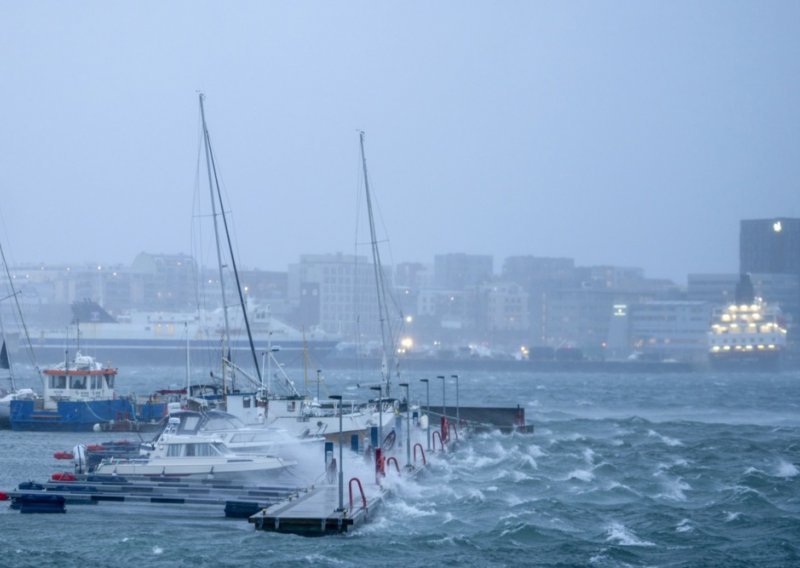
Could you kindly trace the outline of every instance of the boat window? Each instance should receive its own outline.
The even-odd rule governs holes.
[[[70,379],[70,389],[85,390],[86,388],[86,376],[71,376]]]
[[[217,416],[208,419],[204,428],[205,430],[210,431],[231,430],[235,430],[244,427],[244,425],[241,421],[234,417],[225,417]]]
[[[249,397],[244,397],[242,400],[243,404],[243,408],[250,408],[251,406],[251,398]]]
[[[91,378],[91,388],[94,389],[98,389],[102,388],[102,386],[101,377],[97,376],[98,375],[93,375]]]
[[[172,457],[178,457],[182,456],[184,445],[182,444],[169,444],[167,448],[167,456]]]
[[[56,376],[50,376],[50,387],[57,389],[62,389],[66,388],[66,376],[60,375]]]
[[[180,431],[189,431],[194,432],[197,428],[199,423],[200,417],[196,415],[188,415],[183,418],[180,427]]]
[[[295,401],[291,401],[287,403],[287,411],[290,412],[294,412],[295,410]]]
[[[109,374],[105,374],[107,375],[104,375],[106,383],[108,388],[114,388],[114,375]]]

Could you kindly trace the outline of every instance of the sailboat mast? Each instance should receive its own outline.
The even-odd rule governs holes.
[[[216,241],[216,246],[220,276],[220,282],[223,299],[223,305],[225,324],[226,343],[228,360],[230,360],[230,332],[223,280],[223,268],[217,219],[216,214],[214,189],[216,188],[216,199],[219,203],[221,216],[235,280],[253,361],[259,382],[263,381],[255,348],[243,293],[231,240],[220,189],[217,172],[204,113],[204,94],[199,94],[205,145],[206,159],[207,163]]]
[[[212,161],[209,136],[205,117],[204,106],[204,96],[201,92],[199,96],[204,142],[208,179],[211,201],[212,215],[215,237],[215,242],[218,264],[220,288],[221,288],[222,306],[224,321],[223,349],[224,357],[230,360],[229,331],[229,320],[227,310],[227,303],[225,290],[223,269],[224,267],[219,239],[219,232],[216,208],[216,198],[214,194],[214,177],[212,171]],[[226,370],[223,364],[223,381],[226,374]]]
[[[4,251],[0,242],[0,255],[9,285],[10,291],[15,303],[15,305],[25,337],[31,361],[35,369],[41,380],[43,380],[40,369],[36,361],[35,355],[27,326],[24,319],[18,296],[18,292],[16,291]],[[14,383],[13,375],[11,378],[12,390],[16,390]],[[5,343],[5,336],[3,333],[3,340]],[[11,365],[9,361],[9,369]]]
[[[390,395],[390,382],[389,359],[394,359],[394,344],[389,323],[388,305],[385,295],[385,284],[375,226],[369,183],[364,143],[365,133],[360,130],[360,146],[366,195],[366,200],[370,232],[374,274],[375,276],[383,355],[381,372],[386,391],[386,396]]]

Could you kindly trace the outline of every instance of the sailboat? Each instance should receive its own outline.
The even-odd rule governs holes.
[[[204,94],[199,94],[205,159],[211,198],[217,260],[223,303],[222,311],[224,316],[222,387],[225,411],[237,417],[249,426],[261,424],[286,430],[292,434],[303,437],[336,436],[339,431],[339,416],[336,410],[341,410],[344,434],[356,433],[363,434],[372,426],[377,426],[380,420],[377,413],[362,408],[354,402],[349,404],[349,409],[338,409],[329,404],[324,404],[298,392],[274,357],[271,345],[267,346],[268,379],[265,383],[259,363],[248,317],[248,312],[239,276],[217,173],[217,168],[205,115]],[[227,266],[223,257],[222,230],[232,273],[255,370],[255,377],[248,373],[232,360],[230,352],[230,329],[223,267]],[[284,387],[284,392],[278,393],[272,389],[272,362],[281,374],[279,383]],[[237,390],[235,382],[237,376],[244,376],[253,388],[250,392]]]
[[[0,371],[4,372],[9,385],[9,390],[0,390],[0,427],[10,427],[11,402],[17,400],[35,400],[39,397],[31,388],[17,388],[12,365],[9,356],[5,328],[0,317],[0,336],[2,340],[2,347],[0,347]],[[22,315],[21,307],[18,300],[18,294],[14,286],[8,266],[2,244],[0,244],[0,256],[9,284],[11,294],[8,298],[13,298],[29,348],[29,352],[34,363],[34,367],[38,373],[38,368],[33,357],[33,350]]]

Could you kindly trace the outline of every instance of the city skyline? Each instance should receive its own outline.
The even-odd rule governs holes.
[[[240,264],[270,270],[289,265],[304,251],[354,253],[358,221],[361,178],[357,130],[366,130],[371,189],[380,206],[380,230],[393,246],[385,264],[430,259],[439,251],[491,254],[495,259],[524,255],[574,258],[579,265],[641,266],[649,277],[683,281],[690,272],[736,272],[739,219],[780,216],[799,217],[800,149],[800,39],[794,29],[800,6],[788,2],[762,6],[709,1],[701,5],[593,5],[412,3],[400,10],[389,5],[244,3],[232,7],[191,3],[118,5],[44,2],[2,5],[5,89],[0,92],[6,127],[0,146],[4,201],[0,211],[0,234],[10,262],[126,262],[142,251],[190,251],[197,203],[208,198],[198,167],[198,91],[206,92],[208,121],[235,230]]]

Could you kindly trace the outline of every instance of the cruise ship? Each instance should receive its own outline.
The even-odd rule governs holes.
[[[31,330],[31,342],[38,358],[42,360],[57,360],[64,357],[65,350],[81,349],[100,360],[126,364],[186,365],[188,351],[191,359],[205,362],[212,356],[220,358],[225,325],[222,309],[197,312],[132,312],[116,317],[111,315],[95,302],[85,300],[73,304],[73,325],[68,328],[44,328]],[[248,314],[256,352],[261,353],[271,350],[279,362],[288,365],[301,364],[305,352],[313,360],[319,360],[339,343],[339,337],[316,329],[304,331],[298,330],[272,317],[267,308],[251,307]],[[250,344],[242,318],[235,310],[229,310],[230,348],[233,359],[250,358]]]
[[[786,324],[780,308],[776,305],[771,305],[755,295],[753,287],[748,275],[743,274],[736,288],[735,302],[714,310],[711,329],[708,334],[709,361],[712,368],[723,370],[764,370],[775,371],[780,370],[784,351],[786,346]]]

